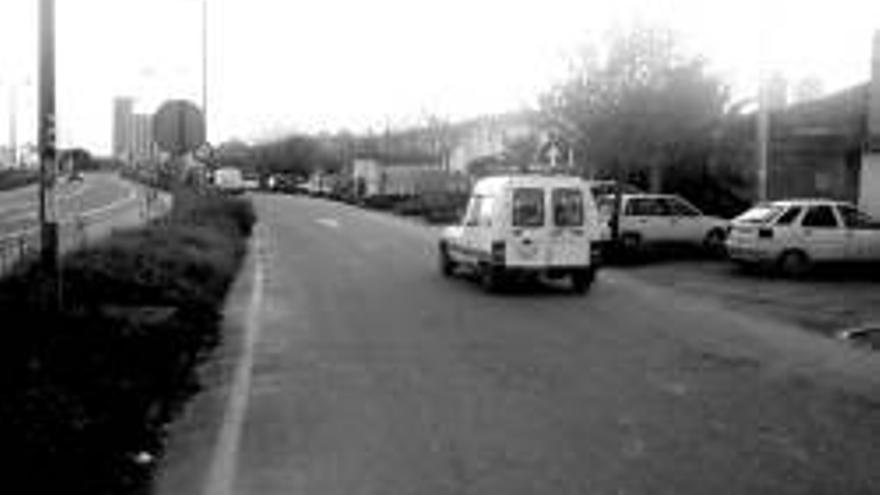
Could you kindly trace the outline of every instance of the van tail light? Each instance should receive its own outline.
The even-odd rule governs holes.
[[[504,265],[506,261],[506,245],[504,241],[494,241],[491,246],[491,261],[493,265]]]
[[[760,228],[758,231],[758,238],[765,239],[772,239],[773,237],[773,230],[772,228],[768,228],[764,227],[766,228]]]

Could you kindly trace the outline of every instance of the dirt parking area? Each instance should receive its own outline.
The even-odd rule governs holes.
[[[819,268],[803,279],[792,280],[764,272],[749,273],[727,261],[690,258],[678,255],[642,260],[638,262],[608,267],[608,271],[620,271],[649,283],[670,288],[694,295],[713,298],[725,305],[740,311],[760,314],[783,320],[829,336],[844,328],[880,322],[880,266]]]

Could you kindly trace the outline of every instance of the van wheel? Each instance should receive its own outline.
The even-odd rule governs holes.
[[[441,274],[445,277],[453,277],[457,264],[450,257],[447,250],[445,245],[441,245],[438,252],[438,259],[439,267]]]
[[[703,249],[712,256],[721,257],[725,256],[725,234],[723,230],[715,228],[709,231],[706,235],[703,241]]]
[[[585,294],[589,290],[595,279],[596,271],[592,268],[575,271],[570,276],[573,291],[578,294]]]
[[[495,293],[500,292],[504,285],[504,274],[502,270],[488,265],[482,265],[479,270],[480,283],[483,289],[488,293]]]
[[[811,263],[807,254],[799,250],[791,250],[783,252],[778,262],[778,267],[783,274],[792,277],[800,277],[806,274],[811,269]]]

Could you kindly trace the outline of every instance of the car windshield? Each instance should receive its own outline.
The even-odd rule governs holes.
[[[735,218],[734,221],[738,223],[755,224],[763,224],[770,223],[786,210],[784,206],[775,204],[762,204],[752,208]]]

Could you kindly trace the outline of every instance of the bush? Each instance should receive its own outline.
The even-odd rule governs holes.
[[[30,170],[0,170],[0,191],[9,190],[25,186],[29,184],[37,182],[38,178],[37,172]]]
[[[153,464],[137,462],[138,452],[162,455],[163,429],[197,388],[195,369],[219,342],[223,300],[245,255],[247,239],[256,217],[249,202],[212,195],[184,195],[167,217],[140,228],[115,233],[100,244],[67,254],[62,260],[64,301],[61,312],[40,312],[38,266],[24,263],[0,281],[0,312],[7,337],[0,351],[0,385],[5,393],[0,403],[0,435],[9,473],[34,493],[148,493]]]

